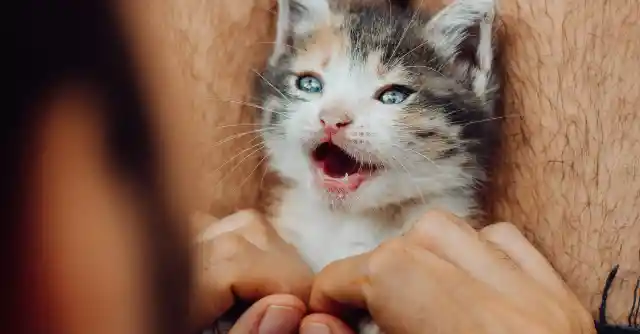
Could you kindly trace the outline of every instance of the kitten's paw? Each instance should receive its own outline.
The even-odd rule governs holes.
[[[374,323],[372,319],[367,319],[362,321],[361,321],[359,326],[358,333],[361,334],[384,334],[384,332],[379,328],[377,324]]]

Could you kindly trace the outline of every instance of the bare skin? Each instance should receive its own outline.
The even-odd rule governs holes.
[[[636,23],[640,18],[640,3],[632,1],[606,1],[584,2],[569,0],[550,2],[526,0],[502,1],[499,12],[504,23],[506,76],[504,146],[489,207],[495,221],[510,221],[517,225],[551,262],[585,306],[595,315],[600,301],[604,278],[615,263],[621,266],[618,278],[613,286],[608,306],[610,322],[625,323],[631,303],[633,285],[640,271],[640,225],[637,221],[637,193],[640,183],[635,176],[637,143],[640,139],[639,124],[633,116],[640,105],[637,64],[640,59],[640,27]],[[216,2],[186,1],[138,2],[130,13],[140,23],[133,32],[145,31],[159,41],[169,41],[152,50],[166,57],[146,56],[180,84],[176,94],[161,86],[149,87],[158,97],[158,106],[175,105],[197,122],[191,129],[196,154],[200,157],[197,195],[198,207],[220,217],[238,208],[255,206],[262,173],[252,171],[259,158],[249,157],[221,183],[220,165],[236,152],[252,146],[251,134],[227,143],[231,145],[222,150],[214,145],[231,134],[246,132],[245,126],[231,126],[220,132],[219,126],[251,123],[251,109],[220,100],[247,101],[250,91],[251,70],[262,66],[272,37],[266,30],[273,18],[274,1],[258,0],[242,2],[226,0]],[[175,109],[165,108],[160,118],[174,118]],[[425,6],[439,6],[438,1],[425,1]],[[227,164],[229,170],[242,159],[237,159]],[[229,14],[220,8],[238,8]],[[239,192],[234,186],[244,182]]]
[[[569,0],[553,2],[518,0],[503,1],[502,16],[506,30],[506,115],[503,156],[499,164],[492,207],[494,220],[511,221],[522,229],[526,235],[546,256],[581,300],[595,315],[601,299],[601,291],[606,277],[614,264],[620,264],[620,270],[608,301],[608,315],[611,322],[626,323],[633,296],[633,288],[640,273],[640,224],[638,217],[640,179],[635,176],[639,158],[633,153],[639,149],[640,125],[635,116],[640,105],[640,86],[636,79],[640,72],[636,64],[640,61],[640,27],[636,23],[640,18],[640,4],[636,1],[602,1],[584,2]]]

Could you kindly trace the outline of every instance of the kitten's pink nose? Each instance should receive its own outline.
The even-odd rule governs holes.
[[[351,120],[346,119],[341,121],[327,122],[325,120],[321,119],[320,121],[324,128],[324,132],[325,136],[326,139],[330,139],[333,135],[337,134],[340,130],[342,128],[350,124]]]
[[[349,125],[352,121],[349,116],[345,113],[339,113],[323,111],[320,115],[320,122],[324,129],[325,134],[330,135],[336,134],[340,129]]]
[[[351,123],[351,120],[346,119],[341,121],[327,122],[325,120],[321,119],[320,121],[324,128],[324,132],[327,134],[331,134],[332,135],[337,133],[340,129],[341,128],[345,127]]]

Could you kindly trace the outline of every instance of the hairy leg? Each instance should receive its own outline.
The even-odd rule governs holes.
[[[148,91],[158,116],[160,130],[173,137],[166,143],[175,145],[165,153],[171,170],[179,170],[180,182],[175,183],[191,195],[189,203],[195,206],[195,210],[206,211],[218,217],[226,215],[236,210],[255,206],[257,199],[257,189],[264,174],[262,168],[255,168],[262,160],[254,117],[258,110],[250,106],[253,80],[264,65],[271,46],[275,8],[275,2],[268,0],[220,0],[210,1],[192,0],[170,1],[169,0],[121,1],[122,14],[128,24]]]
[[[640,202],[640,185],[638,152],[640,148],[640,84],[638,80],[640,73],[640,3],[636,1],[589,1],[565,0],[555,1],[515,0],[502,2],[500,12],[505,28],[505,48],[506,74],[504,147],[496,179],[493,207],[494,219],[517,223],[546,255],[583,302],[596,316],[605,279],[614,264],[620,264],[618,279],[614,282],[608,303],[608,312],[611,322],[625,323],[632,303],[634,286],[640,273],[640,225],[638,209]]]
[[[501,0],[499,4],[499,16],[503,24],[503,59],[505,76],[503,146],[497,165],[489,208],[495,221],[510,221],[518,225],[552,263],[572,289],[597,318],[605,280],[613,265],[620,264],[620,269],[609,295],[607,311],[610,322],[626,323],[633,299],[633,290],[640,273],[640,219],[637,208],[640,204],[640,167],[637,152],[640,148],[640,122],[636,114],[640,104],[639,62],[640,56],[640,3],[632,0],[611,1],[601,0],[588,2],[575,0],[544,1],[532,0]],[[413,0],[430,8],[438,8],[444,0]]]

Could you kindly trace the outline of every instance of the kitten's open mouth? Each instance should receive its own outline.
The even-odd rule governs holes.
[[[362,182],[372,175],[373,172],[377,169],[375,165],[362,162],[355,159],[341,148],[331,142],[324,142],[314,149],[311,154],[312,158],[317,169],[319,180],[327,190],[335,192],[346,192],[356,190]]]

